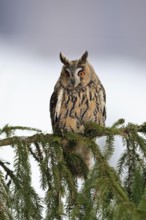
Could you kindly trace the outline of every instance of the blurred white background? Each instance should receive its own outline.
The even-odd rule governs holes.
[[[63,1],[51,0],[46,0],[42,1],[36,0],[27,0],[23,1],[15,0],[0,0],[0,128],[8,123],[12,125],[32,126],[47,132],[51,132],[51,127],[49,111],[49,100],[55,84],[61,70],[61,63],[59,59],[59,52],[61,51],[71,59],[79,58],[84,51],[88,49],[89,55],[89,61],[93,65],[103,84],[106,90],[107,96],[107,119],[106,124],[110,125],[120,118],[126,119],[126,122],[141,123],[146,121],[146,27],[145,23],[146,19],[146,1],[131,0],[125,1],[85,0],[75,1],[61,0]],[[13,156],[3,147],[0,152],[0,158],[4,157],[10,162]],[[121,146],[117,144],[116,152],[112,161],[113,166],[123,150]]]

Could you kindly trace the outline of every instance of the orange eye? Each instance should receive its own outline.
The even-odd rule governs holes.
[[[81,71],[77,74],[82,78],[83,78],[85,74],[85,72]]]

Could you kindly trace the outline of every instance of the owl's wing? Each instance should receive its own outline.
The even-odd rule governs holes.
[[[63,90],[62,88],[58,88],[58,86],[56,86],[50,100],[50,113],[52,125],[53,131],[57,130],[55,129],[58,121],[59,119],[61,106],[62,102],[63,94]]]
[[[50,99],[50,112],[52,127],[54,131],[55,124],[57,119],[55,119],[55,111],[58,98],[57,99],[58,95],[57,91],[54,91]]]
[[[104,123],[106,119],[106,93],[104,88],[102,84],[99,86],[101,86],[100,95],[101,109],[103,120]]]

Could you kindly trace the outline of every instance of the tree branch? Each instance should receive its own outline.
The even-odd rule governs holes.
[[[0,166],[4,169],[8,176],[12,179],[15,184],[19,185],[20,183],[14,174],[13,171],[6,166],[5,163],[0,160]]]
[[[1,139],[0,142],[0,146],[5,146],[12,145],[12,146],[20,141],[25,144],[30,144],[35,142],[39,142],[40,140],[45,138],[49,139],[51,139],[49,138],[53,136],[50,134],[34,134],[36,135],[28,136],[14,136],[9,138]]]
[[[135,125],[130,123],[126,126],[125,127],[123,126],[119,128],[114,126],[110,127],[106,127],[99,125],[95,123],[88,123],[85,125],[85,129],[84,136],[88,137],[91,138],[106,136],[113,135],[113,136],[118,135],[123,137],[128,138],[128,134],[134,129],[138,134],[138,132],[142,133],[146,133],[146,123],[144,123],[141,125]],[[55,137],[56,136],[58,141],[60,141],[63,139],[68,139],[68,134],[67,136],[65,135],[69,133],[64,133],[61,138],[61,135],[60,137],[53,134],[47,134],[39,133],[41,134],[37,134],[30,136],[15,136],[3,139],[0,140],[0,146],[5,146],[12,145],[12,146],[18,142],[16,141],[21,141],[22,143],[29,144],[33,143],[38,142],[44,139],[47,140],[49,140]],[[84,135],[81,134],[77,134],[78,138],[79,136],[81,137]]]

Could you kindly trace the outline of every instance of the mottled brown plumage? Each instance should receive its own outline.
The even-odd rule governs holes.
[[[101,83],[92,66],[87,61],[88,52],[85,52],[79,60],[74,60],[70,61],[60,52],[60,61],[64,64],[62,68],[61,74],[55,86],[54,91],[51,97],[50,104],[50,109],[53,132],[56,133],[67,131],[70,131],[78,133],[84,133],[84,125],[88,122],[95,122],[98,124],[104,125],[106,117],[105,102],[106,104],[106,97],[104,88]],[[91,153],[87,147],[79,145],[80,146],[75,146],[73,151],[83,159],[88,168],[90,167]]]

